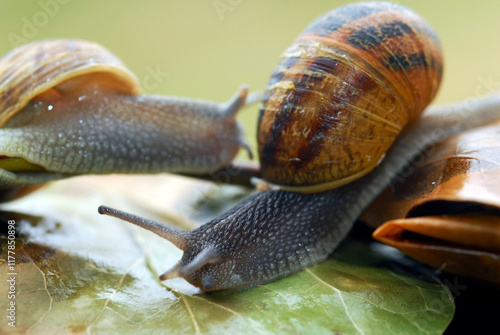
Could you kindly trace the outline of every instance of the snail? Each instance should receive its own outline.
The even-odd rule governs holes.
[[[438,39],[430,26],[413,12],[399,5],[375,2],[348,5],[329,12],[312,23],[285,52],[267,87],[259,118],[258,139],[262,178],[276,187],[256,193],[223,215],[191,231],[185,231],[104,206],[98,208],[99,213],[123,219],[151,231],[173,243],[184,252],[180,262],[160,276],[160,280],[181,277],[204,291],[243,289],[270,282],[301,270],[325,259],[344,238],[363,209],[397,176],[398,172],[426,147],[455,133],[483,124],[500,117],[500,94],[481,99],[473,113],[464,104],[432,108],[420,115],[436,94],[441,79],[442,61]]]
[[[139,82],[133,73],[112,53],[98,44],[80,40],[48,40],[27,44],[12,51],[0,60],[0,185],[5,199],[13,190],[61,178],[82,174],[186,172],[193,173],[209,173],[229,164],[242,146],[251,154],[235,115],[246,102],[248,89],[244,84],[230,101],[221,104],[213,102],[183,98],[140,95]]]

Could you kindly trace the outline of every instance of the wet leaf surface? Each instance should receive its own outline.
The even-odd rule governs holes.
[[[246,291],[203,294],[180,279],[159,282],[157,276],[180,259],[180,251],[157,236],[133,226],[108,217],[99,216],[96,209],[102,202],[170,223],[169,218],[183,222],[194,217],[214,215],[229,203],[241,197],[241,192],[217,193],[217,199],[228,198],[223,206],[220,200],[210,202],[208,194],[215,194],[211,186],[178,184],[167,177],[130,178],[114,177],[110,179],[86,177],[53,184],[27,197],[3,206],[5,210],[0,216],[1,221],[16,220],[16,236],[15,245],[16,329],[11,328],[4,321],[0,325],[0,332],[10,332],[39,334],[60,333],[119,333],[123,334],[152,333],[178,334],[191,333],[260,333],[265,334],[288,333],[380,333],[389,334],[416,333],[437,334],[443,332],[453,317],[454,305],[449,290],[435,278],[401,272],[391,265],[396,261],[372,248],[370,244],[349,240],[327,261],[285,279]],[[10,301],[7,297],[8,286],[2,285],[0,289],[0,309],[5,311]],[[2,283],[8,279],[8,261],[2,261],[0,269]],[[2,260],[7,258],[7,240],[5,236],[0,241]]]

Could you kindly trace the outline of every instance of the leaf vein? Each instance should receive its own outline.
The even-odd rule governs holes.
[[[333,286],[327,283],[318,277],[318,276],[308,269],[305,270],[310,273],[316,280],[335,291],[339,294],[341,300],[345,310],[348,317],[351,321],[354,327],[356,328],[359,333],[364,334],[363,330],[359,327],[353,319],[349,312],[349,310],[347,306],[340,290]]]
[[[49,314],[52,309],[54,301],[50,293],[48,288],[47,279],[45,273],[40,269],[29,255],[28,256],[37,270],[41,273],[43,280],[44,285],[44,289],[43,290],[47,293],[50,302],[47,310],[37,321],[37,322],[32,325],[26,332],[28,334],[32,332],[36,327],[37,325],[41,323],[44,318]]]

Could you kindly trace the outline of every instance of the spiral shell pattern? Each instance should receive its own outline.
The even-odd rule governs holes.
[[[15,49],[3,57],[0,61],[0,127],[4,125],[8,120],[25,106],[35,96],[70,79],[88,74],[105,74],[106,82],[121,92],[134,95],[140,93],[139,82],[135,75],[126,68],[120,59],[99,44],[80,40],[45,40],[30,43]]]
[[[376,2],[365,2],[341,7],[326,14],[314,21],[294,42],[284,53],[269,82],[259,117],[258,144],[263,178],[286,189],[304,192],[315,192],[337,187],[368,173],[376,166],[406,124],[419,115],[435,96],[441,80],[442,70],[442,59],[439,41],[432,29],[423,19],[411,11],[399,5]]]

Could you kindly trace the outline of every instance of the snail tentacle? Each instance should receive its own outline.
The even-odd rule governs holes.
[[[247,103],[248,89],[248,85],[242,85],[239,89],[229,101],[225,103],[220,106],[220,112],[222,116],[233,116]]]
[[[188,232],[166,225],[154,220],[148,219],[130,213],[124,212],[104,205],[98,207],[98,212],[101,214],[111,216],[134,224],[138,226],[153,232],[159,236],[169,241],[181,250],[186,251],[188,246],[189,240],[185,237],[188,236]]]
[[[228,102],[222,105],[220,110],[222,116],[227,117],[235,117],[239,110],[246,105],[254,103],[256,101],[249,101],[248,87],[247,85],[242,85],[239,90]],[[238,122],[237,126],[240,131],[238,138],[238,142],[240,146],[246,150],[248,155],[250,159],[253,159],[253,154],[246,138],[243,133],[243,129]]]

